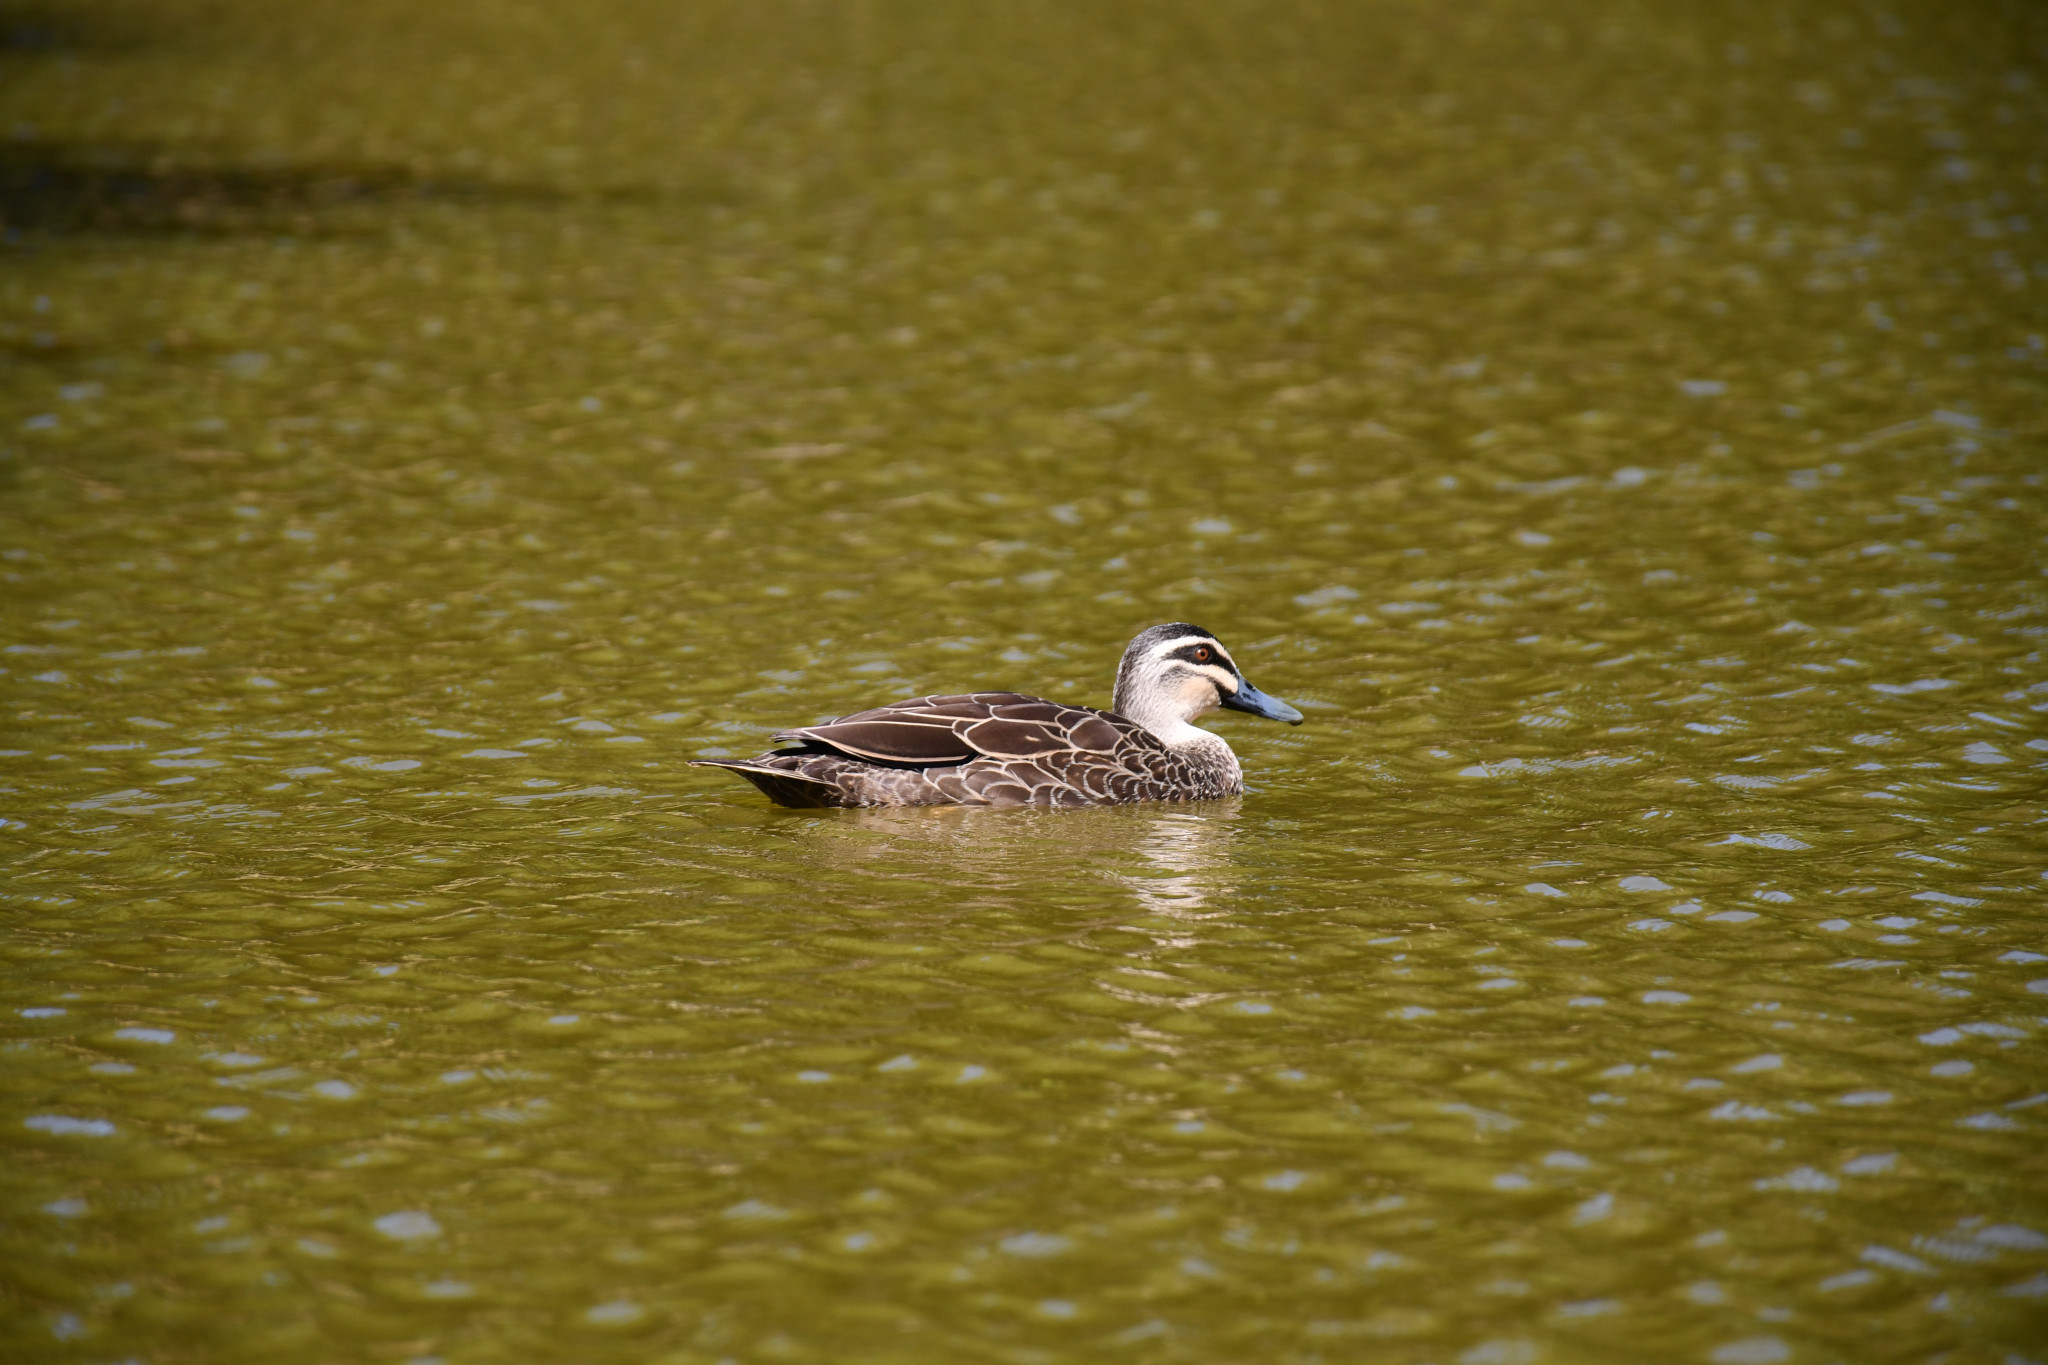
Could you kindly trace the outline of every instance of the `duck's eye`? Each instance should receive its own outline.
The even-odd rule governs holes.
[[[1197,662],[1204,663],[1210,661],[1212,654],[1210,650],[1206,647],[1198,647],[1195,652],[1194,657]]]

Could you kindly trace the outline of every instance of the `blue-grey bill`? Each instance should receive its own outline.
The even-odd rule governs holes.
[[[1301,712],[1284,702],[1260,691],[1240,677],[1238,689],[1234,694],[1222,696],[1221,705],[1226,708],[1292,724],[1301,724],[1304,718]]]

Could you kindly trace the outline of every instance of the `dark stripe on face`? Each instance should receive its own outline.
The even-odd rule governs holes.
[[[1167,657],[1198,665],[1209,664],[1218,665],[1235,672],[1235,664],[1220,646],[1211,642],[1199,642],[1185,645],[1173,651]]]

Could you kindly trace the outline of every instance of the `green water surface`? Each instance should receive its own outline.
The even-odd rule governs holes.
[[[29,1362],[1167,1362],[1463,1365],[2048,1360],[2048,12],[2033,3],[1273,0],[6,1],[0,26],[0,1354]],[[1103,705],[1125,640],[1170,619],[1202,623],[1308,725],[1218,718],[1248,772],[1241,801],[1077,812],[787,812],[689,758],[755,753],[773,730],[913,693],[1001,687]]]

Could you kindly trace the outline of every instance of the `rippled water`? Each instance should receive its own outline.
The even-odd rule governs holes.
[[[209,5],[98,4],[0,14],[0,348],[0,771],[2,1339],[20,1360],[1224,1361],[2033,1361],[2048,1359],[2048,919],[2045,902],[2048,24],[2028,5],[1232,4]],[[1202,622],[1309,725],[1221,718],[1251,783],[1241,802],[1077,812],[790,812],[687,759],[756,751],[771,730],[915,692],[1002,686],[1103,705],[1126,638],[1174,618]]]

